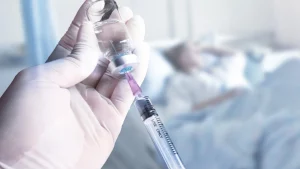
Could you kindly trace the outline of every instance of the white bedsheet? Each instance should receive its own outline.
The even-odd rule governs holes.
[[[272,169],[295,169],[300,168],[299,154],[300,148],[300,80],[298,72],[300,72],[300,59],[289,61],[273,73],[267,76],[266,80],[260,87],[241,96],[235,99],[222,104],[217,107],[175,118],[168,126],[170,130],[170,135],[174,142],[185,164],[187,169]]]

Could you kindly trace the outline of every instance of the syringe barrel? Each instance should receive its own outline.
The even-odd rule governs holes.
[[[157,149],[160,153],[169,169],[185,169],[185,168],[170,137],[163,124],[159,116],[153,106],[149,98],[147,97],[138,97],[136,100],[135,104],[137,108],[140,113],[145,125],[148,132]]]

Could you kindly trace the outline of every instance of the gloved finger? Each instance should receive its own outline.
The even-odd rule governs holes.
[[[110,99],[111,99],[112,103],[114,103],[115,107],[119,110],[122,115],[126,116],[126,115],[129,110],[134,99],[134,97],[130,88],[127,80],[125,79],[121,79],[116,86],[114,90]],[[136,80],[139,85],[141,85],[146,75],[148,67],[150,49],[147,43],[141,43],[137,48],[136,52],[135,50],[136,55],[141,56],[140,59],[140,63],[138,67],[132,74]]]
[[[82,23],[87,21],[89,20],[87,16],[87,11],[90,7],[92,3],[91,0],[86,0],[81,7],[77,13],[68,30],[65,34],[61,39],[58,45],[48,59],[47,62],[55,60],[60,58],[65,57],[70,54],[76,42],[76,41],[78,34],[79,29]],[[133,15],[131,10],[127,7],[120,7],[119,10],[121,16],[124,22],[127,22]],[[100,0],[99,4],[93,5],[92,9],[90,10],[98,11],[102,10],[104,8],[104,4],[100,4],[104,2]],[[99,20],[101,19],[100,17]]]
[[[114,10],[110,17],[110,19],[120,19],[126,23],[128,21],[133,17],[133,13],[131,9],[128,7],[121,7],[117,10]]]
[[[77,38],[80,26],[83,24],[81,23],[88,21],[88,19],[86,13],[87,10],[90,6],[92,2],[90,1],[92,0],[85,0],[85,1],[78,11],[69,28],[65,34],[61,39],[59,42],[59,43],[50,56],[47,61],[48,62],[59,59],[65,57],[69,55],[73,49],[77,41]],[[99,10],[100,10],[104,7],[101,8],[100,6]]]
[[[99,48],[97,39],[94,32],[93,23],[87,22],[81,26],[78,36],[76,45],[74,47],[71,54],[67,57],[41,65],[40,68],[43,72],[42,76],[48,80],[58,85],[63,88],[67,88],[75,85],[81,82],[89,76],[93,72],[96,67],[99,57],[103,53],[101,53]]]
[[[102,96],[96,91],[92,88],[88,89],[87,88],[85,92],[86,94],[86,101],[89,105],[94,114],[101,126],[103,126],[109,134],[111,134],[113,144],[116,141],[121,129],[123,123],[125,118],[122,116],[120,114],[116,108],[113,104],[109,99]]]
[[[133,42],[139,44],[144,39],[145,33],[145,24],[143,20],[140,16],[135,16],[125,23],[127,24],[126,25],[129,33],[132,38]],[[114,90],[119,81],[119,79],[111,75],[111,70],[108,70],[102,77],[99,82],[96,88],[97,91],[102,95],[109,98],[111,97]],[[142,60],[144,56],[142,55],[138,55],[139,59]],[[136,45],[137,48],[139,48],[139,45]]]
[[[77,39],[78,33],[80,28],[83,23],[88,21],[87,12],[92,3],[91,0],[86,0],[80,8],[72,22],[69,28],[65,34],[61,39],[59,43],[59,45],[68,50],[71,52],[73,49],[77,41]],[[105,7],[103,6],[97,6],[98,10],[101,10]]]
[[[145,25],[144,21],[142,17],[138,15],[135,16],[126,23],[129,33],[130,34],[132,39],[136,42],[138,43],[144,40],[145,34]]]
[[[100,78],[101,78],[108,68],[110,61],[105,58],[100,56],[100,59],[99,57],[98,63],[95,69],[90,76],[83,81],[82,84],[86,85],[90,87],[96,88],[96,87],[98,83]]]

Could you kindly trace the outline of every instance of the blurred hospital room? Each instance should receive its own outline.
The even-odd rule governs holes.
[[[145,40],[150,46],[150,60],[148,72],[142,87],[143,92],[151,98],[158,113],[162,118],[184,164],[187,169],[293,169],[300,168],[300,77],[300,0],[116,0],[119,6],[128,6],[137,14],[144,18],[146,26],[146,35]],[[9,0],[0,2],[0,96],[4,93],[18,72],[28,67],[44,63],[68,28],[74,17],[84,0]],[[151,140],[136,110],[132,108],[128,115],[113,152],[102,169],[167,169]]]

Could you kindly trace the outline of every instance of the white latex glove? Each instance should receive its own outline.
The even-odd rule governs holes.
[[[107,71],[108,62],[103,58],[97,43],[92,24],[87,22],[85,11],[90,2],[86,1],[79,11],[68,31],[64,36],[46,64],[27,69],[18,74],[8,89],[0,100],[0,164],[1,168],[26,169],[97,169],[101,168],[109,156],[119,134],[126,115],[132,103],[133,99],[130,89],[125,79],[114,79]],[[133,17],[132,11],[127,8],[120,8],[120,12],[124,19],[131,34],[137,45],[136,52],[140,59],[140,67],[133,73],[139,83],[143,81],[146,73],[148,60],[148,47],[143,42],[144,32],[144,21],[138,16]],[[101,56],[98,64],[99,56]]]

